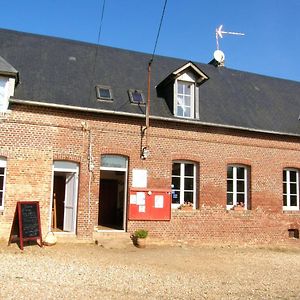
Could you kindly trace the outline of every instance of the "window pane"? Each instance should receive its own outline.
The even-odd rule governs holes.
[[[229,192],[233,192],[233,181],[231,180],[227,180],[227,191]]]
[[[244,192],[244,181],[237,181],[237,192]]]
[[[189,107],[185,107],[184,110],[184,116],[187,117],[191,117],[191,109]]]
[[[290,196],[290,206],[297,206],[297,196]]]
[[[179,94],[183,94],[183,84],[180,82],[178,82],[177,87],[177,91]]]
[[[4,176],[0,176],[0,190],[3,190],[4,182]]]
[[[194,174],[194,165],[192,164],[185,164],[185,176],[193,176]]]
[[[285,169],[283,172],[283,181],[286,181],[286,175],[287,171]]]
[[[184,99],[184,105],[190,107],[191,105],[191,97],[189,96],[184,96],[183,101]]]
[[[191,93],[191,84],[185,84],[185,94],[190,95]]]
[[[290,194],[295,194],[293,195],[297,194],[297,184],[295,183],[291,183],[290,186]]]
[[[99,93],[101,98],[106,98],[110,99],[111,98],[110,91],[109,89],[101,88],[99,88]]]
[[[181,107],[184,105],[184,97],[180,95],[178,95],[177,98],[177,104],[180,108]]]
[[[181,106],[177,106],[177,116],[183,116],[183,110]]]
[[[172,175],[178,175],[179,177],[180,173],[180,163],[173,163],[172,170]]]
[[[102,155],[101,158],[101,166],[104,167],[124,168],[126,168],[126,166],[127,158],[121,156],[113,155]]]
[[[287,184],[285,183],[283,183],[283,193],[286,194],[287,192]]]
[[[246,195],[242,194],[237,194],[237,203],[242,203],[240,202],[244,203],[244,196]]]
[[[173,177],[172,179],[173,189],[180,189],[180,177]]]
[[[185,178],[184,183],[184,190],[193,190],[193,178]]]
[[[296,182],[296,171],[290,171],[290,182]]]
[[[0,175],[4,175],[4,168],[0,168]]]
[[[227,193],[227,205],[233,205],[233,194],[231,193]]]
[[[180,204],[180,192],[178,191],[172,191],[172,203],[176,204]]]
[[[283,206],[287,206],[287,196],[285,195],[283,195]]]
[[[4,192],[0,191],[0,206],[4,205],[3,204],[3,193]]]
[[[134,91],[131,93],[132,97],[132,101],[135,103],[140,103],[144,102],[143,98],[143,94],[141,92],[137,91]]]
[[[233,167],[229,167],[231,166],[227,167],[227,178],[233,178]]]
[[[245,171],[244,173],[245,168],[241,167],[237,167],[237,178],[240,179],[244,179],[244,175]]]
[[[193,203],[193,192],[184,192],[184,202],[189,202]]]

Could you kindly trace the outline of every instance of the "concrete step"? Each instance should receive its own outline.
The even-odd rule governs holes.
[[[117,231],[108,231],[110,232],[104,231],[98,231],[93,233],[93,238],[96,244],[104,248],[111,249],[124,249],[132,247],[134,247],[129,233],[125,232]]]

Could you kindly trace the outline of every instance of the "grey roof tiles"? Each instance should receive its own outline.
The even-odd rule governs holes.
[[[145,98],[147,93],[147,68],[151,55],[137,52],[57,38],[5,30],[0,30],[0,56],[14,68],[18,70],[21,84],[16,88],[15,98],[25,100],[95,109],[107,110],[113,112],[123,112],[131,114],[145,114],[145,105],[131,104],[128,94],[128,89],[135,89],[144,91]],[[269,77],[195,62],[194,63],[209,79],[200,86],[200,114],[199,123],[212,123],[222,126],[230,126],[262,131],[300,135],[300,123],[298,119],[300,111],[300,83],[292,81]],[[187,61],[168,57],[156,56],[152,66],[151,89],[151,116],[179,120],[171,112],[164,99],[157,96],[156,86],[177,69],[184,65]],[[97,101],[95,85],[111,86],[113,93],[113,101]],[[0,69],[6,65],[0,61]]]

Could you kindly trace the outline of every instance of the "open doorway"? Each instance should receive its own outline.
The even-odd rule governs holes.
[[[126,224],[126,206],[127,184],[127,159],[121,156],[109,155],[103,155],[101,162],[100,180],[99,201],[98,226],[98,230],[125,230]]]
[[[53,171],[53,192],[52,196],[51,217],[51,230],[58,232],[66,232],[75,233],[76,229],[77,209],[78,180],[78,165],[75,163],[59,161],[54,162]]]

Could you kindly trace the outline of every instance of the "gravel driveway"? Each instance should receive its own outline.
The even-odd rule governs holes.
[[[262,248],[246,247],[178,246],[174,247],[166,246],[150,246],[145,249],[138,249],[132,246],[125,249],[105,249],[93,244],[57,244],[56,246],[40,248],[36,245],[26,246],[22,253],[15,243],[8,248],[3,242],[0,246],[1,285],[0,298],[5,299],[155,299],[300,299],[300,248]]]

